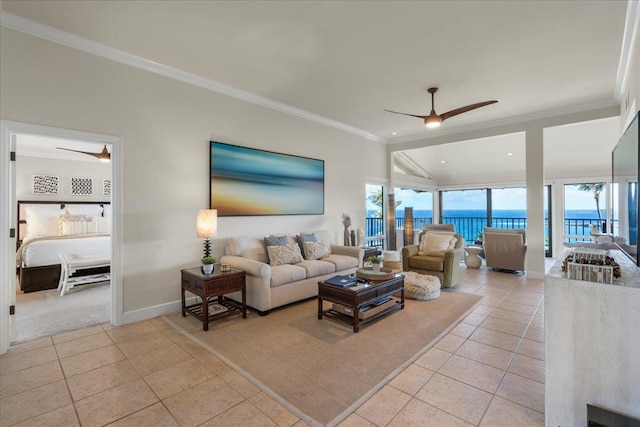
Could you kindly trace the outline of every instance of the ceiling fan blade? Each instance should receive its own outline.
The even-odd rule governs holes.
[[[89,155],[97,158],[101,160],[110,160],[110,154],[107,149],[105,144],[103,150],[99,153],[89,152],[83,151],[64,148],[60,147],[55,147],[58,149]]]
[[[458,108],[442,114],[440,116],[443,121],[448,118],[470,111],[482,107],[499,102],[496,100],[490,100],[492,101],[487,101],[473,104]]]
[[[423,120],[430,116],[426,116],[414,115],[412,114],[404,113],[388,110],[385,109],[384,111],[386,111],[392,113],[409,116],[423,119]]]

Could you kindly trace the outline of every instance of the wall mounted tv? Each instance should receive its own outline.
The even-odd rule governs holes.
[[[211,141],[210,146],[210,209],[218,209],[218,216],[306,215],[317,215],[324,214],[324,161],[315,159],[249,148]]]
[[[640,168],[640,143],[639,132],[640,112],[638,112],[616,145],[612,153],[613,189],[613,200],[614,218],[617,217],[618,221],[617,230],[614,226],[614,242],[625,254],[633,259],[636,265],[640,266],[640,260],[638,256],[638,233],[640,225],[640,204],[638,180]]]

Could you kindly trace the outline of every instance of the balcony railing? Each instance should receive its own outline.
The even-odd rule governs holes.
[[[479,237],[487,223],[487,217],[443,217],[443,223],[448,224],[454,224],[457,233],[461,234],[468,244],[472,244]],[[571,237],[564,238],[567,243],[571,242],[588,241],[591,239],[589,225],[594,224],[600,226],[603,221],[598,219],[576,218],[566,218],[564,224],[564,235],[570,235]],[[368,243],[371,246],[375,246],[382,247],[385,237],[383,233],[383,218],[367,217],[365,230]],[[493,218],[491,227],[503,229],[527,228],[527,218],[508,217],[506,218]],[[433,224],[432,217],[421,217],[419,218],[414,218],[414,230],[422,230],[424,224]],[[404,229],[404,218],[396,218],[396,229]],[[548,236],[548,218],[545,218],[545,235]],[[617,221],[612,221],[614,229]]]

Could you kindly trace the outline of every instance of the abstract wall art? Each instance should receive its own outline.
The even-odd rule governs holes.
[[[218,210],[218,216],[304,215],[319,215],[324,213],[324,161],[315,159],[249,148],[211,141],[210,146],[210,208]]]

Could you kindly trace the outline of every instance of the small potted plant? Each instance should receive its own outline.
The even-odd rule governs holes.
[[[377,273],[381,272],[380,271],[381,264],[383,260],[383,258],[378,256],[373,255],[375,256],[371,256],[368,258],[368,262],[371,263],[373,271]]]
[[[202,270],[204,274],[210,274],[213,272],[214,268],[214,264],[216,261],[215,257],[207,256],[201,259],[202,265]]]

